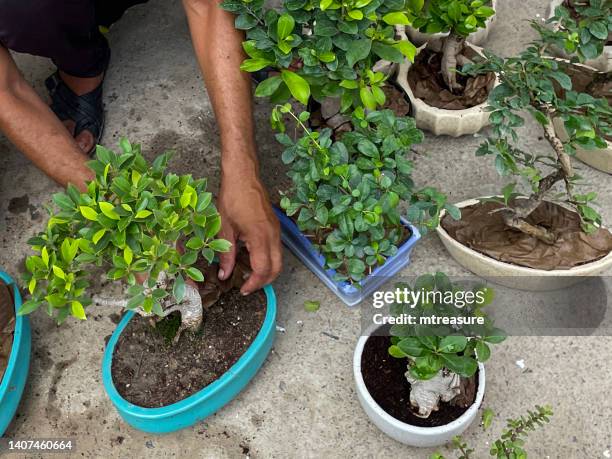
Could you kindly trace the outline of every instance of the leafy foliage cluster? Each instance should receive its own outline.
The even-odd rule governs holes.
[[[430,188],[416,191],[410,177],[414,164],[404,156],[412,145],[421,141],[423,136],[412,118],[397,117],[389,110],[369,112],[362,120],[355,118],[353,131],[345,133],[340,140],[333,140],[331,130],[327,128],[317,132],[310,131],[304,123],[309,119],[307,111],[297,116],[289,104],[276,107],[273,116],[279,129],[284,130],[283,113],[292,116],[305,132],[304,136],[295,141],[284,132],[277,134],[277,139],[285,148],[282,154],[283,163],[290,165],[289,175],[295,187],[281,199],[281,206],[288,216],[295,216],[299,229],[312,236],[317,247],[324,256],[326,268],[337,270],[336,281],[359,281],[375,267],[397,253],[398,247],[405,237],[405,229],[400,220],[400,201],[412,202],[408,215],[411,219],[433,227],[437,226],[440,209],[446,208],[456,215],[458,209],[446,204],[446,196]]]
[[[451,32],[462,37],[466,37],[478,30],[485,27],[486,20],[494,15],[495,11],[491,6],[491,0],[434,0],[427,3],[426,7],[421,9],[413,22],[412,26],[426,33],[430,34]]]
[[[565,193],[561,201],[575,208],[581,216],[584,230],[591,233],[601,225],[601,216],[591,205],[596,198],[596,193],[590,192],[583,194],[575,192],[575,188],[583,179],[573,170],[571,158],[576,153],[576,147],[587,149],[606,148],[605,136],[612,136],[612,110],[605,98],[595,98],[590,94],[576,91],[568,72],[569,63],[549,56],[550,47],[555,43],[548,31],[535,22],[534,26],[540,33],[540,38],[532,43],[516,57],[502,58],[486,51],[486,62],[465,66],[463,70],[471,74],[495,72],[502,82],[491,92],[489,100],[490,121],[493,127],[492,134],[480,147],[477,152],[478,156],[490,155],[495,158],[495,167],[501,176],[515,176],[525,181],[531,192],[526,208],[533,210],[533,206],[540,202],[556,182],[565,183]],[[544,136],[552,147],[552,152],[538,153],[524,150],[518,145],[519,137],[517,130],[525,124],[523,112],[528,112],[542,127]],[[497,200],[518,218],[523,218],[529,213],[516,208],[512,201],[520,194],[515,192],[516,183],[511,183],[502,192],[505,198]],[[561,142],[552,124],[555,118],[561,119],[569,136],[567,142]],[[552,167],[552,172],[546,173]]]
[[[534,410],[528,410],[526,415],[515,418],[507,419],[507,425],[500,437],[494,441],[492,446],[489,451],[490,456],[500,459],[527,459],[528,454],[525,448],[526,437],[532,432],[550,422],[550,417],[554,414],[552,409],[549,405],[543,406],[536,405]],[[453,445],[459,454],[456,459],[475,459],[475,450],[462,440],[460,436],[453,437]],[[443,455],[439,453],[434,453],[428,459],[446,459]],[[483,414],[483,427],[486,429],[490,423],[485,420]]]
[[[392,326],[390,331],[392,336],[388,354],[397,358],[407,358],[409,362],[409,372],[415,379],[428,380],[437,375],[441,370],[447,369],[465,378],[473,376],[478,368],[478,362],[486,362],[491,355],[490,344],[497,344],[505,340],[505,333],[493,325],[482,309],[493,301],[493,289],[476,284],[470,288],[473,293],[481,292],[482,301],[460,307],[441,300],[446,292],[467,291],[467,286],[454,285],[443,272],[420,276],[413,285],[398,284],[403,289],[426,292],[439,292],[443,295],[422,295],[418,305],[399,303],[392,307],[391,312],[396,315],[409,314],[416,317],[416,325],[405,324]],[[482,317],[484,324],[465,324],[460,326],[440,325],[427,325],[420,323],[419,317]]]
[[[379,59],[400,63],[405,58],[414,59],[416,48],[409,41],[397,39],[394,26],[410,24],[415,18],[414,12],[422,8],[423,0],[284,0],[279,10],[264,8],[264,0],[226,0],[221,4],[224,9],[237,15],[235,24],[238,29],[245,30],[247,39],[242,46],[249,57],[242,65],[243,71],[254,72],[269,68],[281,73],[261,82],[255,91],[257,96],[270,97],[273,103],[285,103],[291,96],[305,105],[311,96],[320,102],[327,97],[340,97],[342,111],[365,106],[372,111],[385,103],[385,95],[381,89],[386,78],[385,74],[373,68]],[[301,68],[295,68],[295,62],[301,63]]]
[[[85,309],[93,301],[85,294],[89,285],[92,265],[111,268],[106,272],[109,279],[126,281],[130,285],[128,310],[141,306],[145,312],[162,313],[161,300],[172,294],[178,303],[185,296],[185,278],[203,281],[203,273],[194,265],[200,255],[210,263],[217,252],[229,251],[229,241],[215,238],[221,227],[220,217],[212,201],[212,193],[206,192],[206,179],[194,179],[189,175],[179,176],[165,171],[170,153],[161,154],[150,166],[140,152],[140,145],[132,145],[125,139],[120,142],[121,153],[117,154],[100,146],[97,147],[97,158],[87,164],[95,173],[95,179],[88,184],[87,192],[81,193],[71,184],[66,191],[53,195],[54,208],[49,209],[50,216],[46,229],[28,242],[38,254],[27,257],[25,279],[31,298],[23,304],[19,314],[27,314],[44,305],[48,314],[61,323],[70,315],[80,319],[86,319]],[[160,271],[165,271],[169,279],[166,288],[155,286]],[[146,285],[137,283],[137,277],[149,276]],[[184,241],[184,251],[178,248]]]
[[[602,54],[604,47],[609,40],[612,32],[612,10],[608,0],[571,0],[573,12],[563,4],[556,8],[553,16],[547,22],[553,25],[553,30],[543,29],[542,31],[550,42],[572,56],[573,60],[581,62],[595,58]]]

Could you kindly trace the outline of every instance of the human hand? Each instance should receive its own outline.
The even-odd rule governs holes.
[[[261,288],[275,279],[281,271],[282,265],[282,256],[279,224],[270,204],[267,193],[259,180],[255,176],[225,177],[222,181],[218,202],[218,209],[221,216],[222,226],[219,236],[231,242],[233,246],[229,252],[219,254],[220,260],[219,279],[224,280],[229,278],[235,266],[237,251],[236,242],[240,240],[244,242],[248,251],[252,272],[247,280],[241,288],[241,294],[247,295]]]

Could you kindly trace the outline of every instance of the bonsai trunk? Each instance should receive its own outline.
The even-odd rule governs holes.
[[[411,386],[410,393],[410,403],[413,409],[414,414],[423,418],[428,418],[432,412],[439,410],[439,402],[446,402],[458,406],[467,407],[473,402],[476,388],[474,383],[473,378],[463,378],[457,374],[443,368],[435,377],[428,380],[422,380],[414,378],[408,370],[404,375]]]
[[[552,147],[555,153],[558,167],[555,171],[540,180],[538,190],[527,199],[515,200],[511,207],[503,210],[503,216],[505,224],[526,234],[534,237],[547,244],[554,244],[557,237],[553,231],[539,225],[533,225],[525,220],[542,202],[547,192],[552,188],[554,184],[562,180],[565,182],[566,192],[571,197],[572,188],[569,179],[574,175],[570,157],[565,151],[561,140],[557,137],[553,126],[551,113],[544,110],[546,114],[548,122],[544,127],[544,135]]]
[[[443,41],[441,66],[443,79],[451,92],[455,93],[460,91],[464,88],[457,81],[457,67],[465,64],[469,62],[469,59],[462,54],[466,42],[466,38],[459,35],[452,31]]]

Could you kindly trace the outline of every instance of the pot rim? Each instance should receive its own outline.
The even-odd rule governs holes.
[[[266,315],[263,323],[256,337],[241,357],[224,373],[216,380],[183,400],[162,407],[148,408],[132,404],[123,398],[118,392],[113,382],[111,369],[114,350],[120,336],[129,322],[135,315],[135,311],[128,311],[117,326],[104,350],[102,365],[102,373],[103,385],[113,404],[122,412],[142,419],[155,420],[161,420],[169,416],[188,411],[205,401],[213,397],[225,387],[237,373],[241,372],[258,352],[269,334],[274,332],[276,324],[276,297],[273,287],[269,284],[263,288],[267,301]]]
[[[0,279],[6,284],[8,288],[12,288],[14,298],[15,326],[13,334],[13,340],[7,366],[0,382],[0,400],[2,400],[6,394],[8,389],[9,383],[14,373],[18,363],[17,359],[25,345],[24,326],[25,328],[28,317],[16,315],[22,303],[22,297],[16,282],[5,272],[0,269]]]
[[[517,272],[527,276],[553,277],[574,276],[587,276],[592,275],[594,265],[612,262],[612,251],[602,258],[585,264],[568,269],[563,269],[547,270],[531,268],[500,261],[479,252],[466,246],[450,236],[441,225],[442,218],[446,215],[446,210],[443,209],[440,214],[440,223],[436,229],[436,231],[441,238],[450,242],[454,245],[469,253],[472,256],[493,265],[506,268],[510,267]],[[454,205],[460,209],[481,202],[477,199],[472,198],[459,202]],[[482,196],[485,197],[495,197],[494,196]]]
[[[357,391],[362,395],[364,400],[376,413],[384,422],[406,433],[414,434],[422,436],[435,436],[446,433],[451,430],[462,425],[473,417],[480,408],[482,404],[486,387],[486,375],[484,366],[480,361],[478,364],[478,387],[474,402],[470,406],[462,415],[449,423],[440,426],[432,427],[426,427],[416,426],[401,421],[388,414],[373,398],[366,387],[361,370],[361,358],[365,344],[370,337],[369,333],[380,326],[371,326],[368,330],[365,335],[360,336],[356,345],[353,358],[353,370]]]

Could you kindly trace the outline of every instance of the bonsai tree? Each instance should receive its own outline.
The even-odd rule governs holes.
[[[412,26],[426,33],[432,34],[439,33],[448,33],[448,35],[440,40],[431,42],[427,45],[433,50],[442,53],[442,59],[441,63],[443,79],[451,92],[455,93],[463,89],[457,80],[457,68],[471,62],[463,53],[467,37],[479,29],[485,27],[486,20],[495,14],[495,10],[490,6],[491,0],[427,0],[424,4],[418,15],[413,21]]]
[[[548,41],[571,56],[574,61],[584,62],[597,57],[602,54],[605,45],[612,41],[612,17],[609,3],[604,0],[565,0],[563,4],[556,8],[553,16],[547,22],[553,25],[553,30],[542,29],[542,33]]]
[[[264,79],[257,87],[255,95],[265,97],[270,96],[274,103],[288,102],[290,96],[307,106],[310,96],[320,102],[329,97],[340,97],[342,113],[352,108],[365,107],[372,110],[384,105],[385,95],[381,88],[386,78],[385,74],[376,68],[376,62],[380,60],[399,62],[406,58],[413,60],[417,49],[408,40],[397,40],[394,26],[410,24],[412,16],[411,7],[420,2],[411,0],[350,0],[342,2],[335,0],[324,0],[312,2],[305,0],[284,0],[279,10],[264,9],[264,0],[227,0],[222,3],[223,8],[236,14],[236,28],[246,31],[247,40],[242,45],[248,57],[241,66],[244,71],[253,72],[264,70],[274,70],[277,74]]]
[[[181,312],[181,330],[197,330],[202,322],[202,301],[197,289],[185,280],[203,281],[203,272],[194,266],[200,257],[212,264],[215,253],[229,250],[230,242],[215,238],[221,227],[220,217],[212,201],[212,194],[206,191],[206,180],[165,172],[170,153],[164,153],[149,164],[141,153],[139,145],[132,145],[125,139],[120,142],[121,150],[119,155],[101,146],[97,147],[96,159],[87,163],[95,173],[95,179],[88,184],[87,191],[82,193],[70,184],[65,192],[53,194],[54,208],[49,209],[50,217],[45,230],[28,241],[37,254],[26,258],[25,284],[31,296],[21,307],[19,314],[28,314],[42,307],[61,324],[69,315],[85,321],[87,306],[93,302],[87,293],[93,266],[106,268],[109,279],[128,283],[128,297],[122,304],[128,309],[135,309],[142,314],[163,317],[175,311]]]
[[[594,232],[601,226],[601,215],[591,206],[597,196],[595,192],[578,193],[574,190],[582,178],[574,170],[572,159],[577,145],[586,149],[605,148],[607,142],[601,137],[612,135],[612,111],[606,99],[597,99],[588,94],[574,91],[571,78],[567,75],[564,66],[572,64],[551,58],[546,54],[552,42],[541,26],[534,24],[541,36],[516,57],[502,58],[486,52],[487,60],[470,66],[463,71],[473,74],[487,72],[496,72],[502,82],[490,94],[489,101],[490,121],[493,127],[492,134],[477,150],[477,156],[491,155],[495,157],[495,166],[500,175],[519,177],[527,183],[530,192],[525,199],[515,199],[521,195],[515,191],[516,183],[511,183],[502,190],[503,198],[491,198],[503,205],[500,210],[507,226],[532,236],[548,244],[553,244],[557,236],[552,229],[528,222],[526,218],[538,207],[557,183],[562,183],[564,187],[562,202],[576,210],[581,215],[583,231]],[[543,136],[549,143],[551,151],[546,153],[525,151],[519,146],[517,129],[524,124],[523,111],[528,112],[541,126]],[[555,118],[561,118],[570,138],[563,143],[556,134],[553,124]],[[580,45],[577,49],[585,49]]]
[[[406,284],[400,285],[410,290],[423,292],[416,305],[399,303],[393,307],[392,314],[409,314],[416,317],[416,325],[392,325],[391,330],[391,341],[388,354],[396,358],[407,359],[406,379],[410,384],[410,408],[417,416],[426,418],[439,409],[440,401],[468,408],[473,403],[476,391],[474,377],[478,369],[478,362],[486,362],[491,354],[490,345],[502,342],[505,338],[504,332],[494,327],[481,309],[492,301],[493,290],[477,285],[470,291],[473,301],[467,301],[455,293],[469,291],[451,282],[445,274],[439,272],[434,275],[425,275],[418,278],[412,287]],[[429,317],[434,316],[442,318],[455,318],[456,325],[432,325],[421,323],[420,317]],[[472,323],[467,319],[462,324],[460,320],[479,316],[483,318],[483,324]]]
[[[400,202],[412,203],[408,214],[412,221],[433,228],[439,224],[439,212],[444,208],[457,217],[458,210],[454,206],[446,204],[446,196],[431,188],[416,190],[411,177],[413,163],[405,157],[406,152],[423,138],[422,132],[416,128],[413,118],[397,117],[389,110],[370,112],[362,118],[353,118],[354,129],[342,135],[340,140],[332,140],[332,130],[327,128],[315,133],[304,124],[309,117],[307,111],[297,116],[292,110],[290,104],[275,107],[272,116],[274,127],[281,131],[276,137],[283,146],[282,161],[290,166],[289,174],[294,186],[282,196],[280,204],[288,216],[295,216],[299,229],[309,236],[323,255],[326,268],[336,270],[336,281],[358,282],[389,257],[396,254],[399,246],[406,237],[407,230],[400,222]],[[284,114],[290,115],[305,133],[295,141],[285,133]]]
[[[550,422],[550,417],[554,414],[552,409],[549,405],[543,406],[536,405],[534,410],[528,410],[526,415],[523,415],[517,418],[508,418],[506,427],[499,438],[494,441],[490,451],[490,456],[500,459],[526,459],[528,456],[524,446],[526,438],[530,433]],[[463,441],[460,436],[453,437],[453,445],[459,454],[456,459],[475,459],[474,450]],[[483,428],[487,429],[492,419],[492,411],[485,411],[483,418]],[[435,453],[428,459],[446,459],[443,455],[439,453]],[[489,416],[485,418],[488,412]]]

